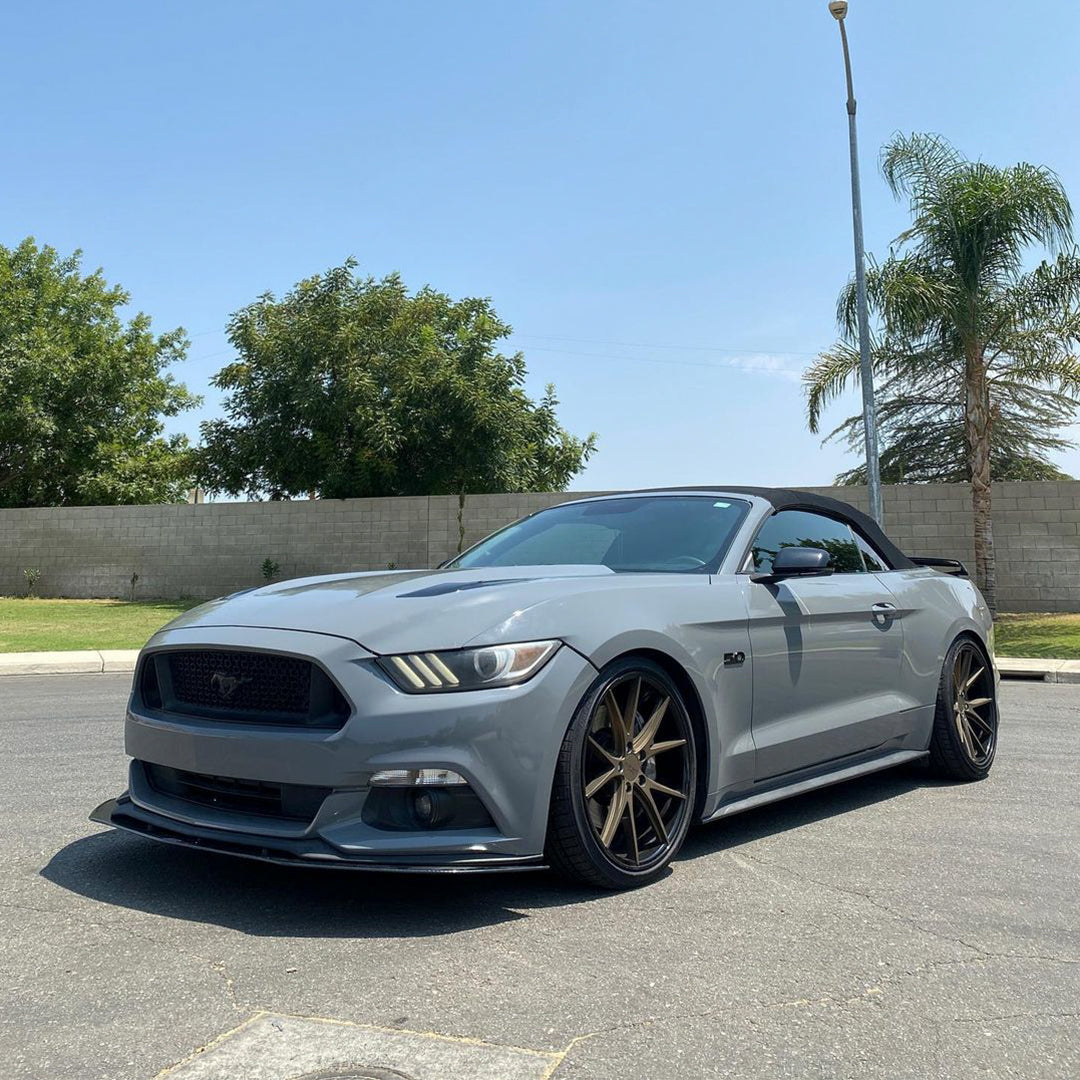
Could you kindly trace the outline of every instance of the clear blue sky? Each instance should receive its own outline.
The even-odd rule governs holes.
[[[177,373],[208,401],[177,426],[193,434],[217,402],[207,380],[231,356],[222,330],[232,310],[355,254],[366,273],[400,272],[412,288],[427,282],[454,295],[490,295],[528,358],[531,390],[555,382],[569,430],[600,433],[598,455],[572,486],[580,489],[712,481],[807,484],[828,482],[853,459],[806,433],[797,372],[834,337],[834,301],[852,266],[845,111],[838,33],[823,0],[735,2],[325,2],[315,5],[195,1],[183,4],[21,4],[5,18],[4,169],[0,171],[1,241],[12,245],[29,233],[65,252],[81,246],[86,262],[125,286],[161,331],[182,324],[192,337],[189,359]],[[906,221],[876,172],[877,149],[894,130],[940,131],[968,154],[1002,164],[1024,159],[1057,169],[1080,208],[1080,6],[1068,0],[852,0],[849,21],[859,102],[868,250],[882,254]],[[1080,451],[1060,463],[1080,476]]]

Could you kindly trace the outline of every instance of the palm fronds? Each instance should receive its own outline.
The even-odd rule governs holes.
[[[1059,178],[1048,168],[1022,163],[1004,168],[966,159],[941,135],[896,134],[881,152],[881,171],[893,195],[909,202],[913,224],[897,238],[888,258],[867,267],[867,297],[876,323],[872,362],[877,384],[881,471],[885,480],[973,480],[984,492],[991,479],[1059,476],[1047,455],[1072,445],[1058,433],[1075,418],[1080,394],[1080,253],[1072,245],[1072,210]],[[808,427],[817,433],[826,406],[859,380],[856,289],[851,281],[841,291],[836,308],[840,341],[811,364],[804,374]],[[862,416],[852,416],[828,435],[861,450]],[[1027,270],[1029,250],[1036,245],[1049,250],[1051,258]],[[846,482],[864,476],[858,467],[837,478]],[[987,514],[988,496],[978,513]]]

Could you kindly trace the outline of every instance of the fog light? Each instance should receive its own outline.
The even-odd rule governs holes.
[[[493,829],[494,822],[481,801],[466,783],[453,783],[445,785],[422,785],[385,782],[372,787],[364,803],[362,816],[365,823],[379,829],[409,831],[427,831],[445,829]]]
[[[439,808],[436,798],[437,792],[425,792],[417,792],[413,800],[413,808],[419,823],[424,827],[432,827],[437,824],[439,817]]]
[[[446,769],[393,769],[380,771],[371,776],[370,786],[386,786],[399,787],[463,785],[467,782],[460,774]]]

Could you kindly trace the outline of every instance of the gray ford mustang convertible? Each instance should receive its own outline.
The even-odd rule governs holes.
[[[435,571],[353,573],[283,582],[216,600],[183,615],[153,637],[139,658],[126,723],[130,790],[95,810],[91,819],[160,841],[295,865],[426,871],[551,867],[596,886],[622,889],[656,879],[680,848],[689,827],[824,785],[925,758],[939,775],[963,781],[984,778],[995,756],[998,722],[991,614],[959,563],[906,557],[867,516],[843,503],[799,491],[729,487],[636,492],[564,503],[509,525]]]

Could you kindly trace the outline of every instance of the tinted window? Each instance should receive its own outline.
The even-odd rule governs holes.
[[[775,514],[765,522],[759,531],[751,550],[754,572],[771,573],[773,560],[780,549],[787,547],[807,547],[824,549],[830,553],[830,565],[838,573],[863,573],[864,568],[860,551],[850,527],[842,522],[813,513],[786,509]]]
[[[618,571],[696,572],[715,569],[723,557],[749,506],[744,500],[699,496],[657,496],[607,499],[553,507],[514,524],[488,538],[449,564],[453,568],[565,564],[604,565]]]
[[[867,570],[871,572],[881,572],[890,569],[884,560],[869,543],[859,534],[855,533],[855,538],[863,557],[863,560]]]

